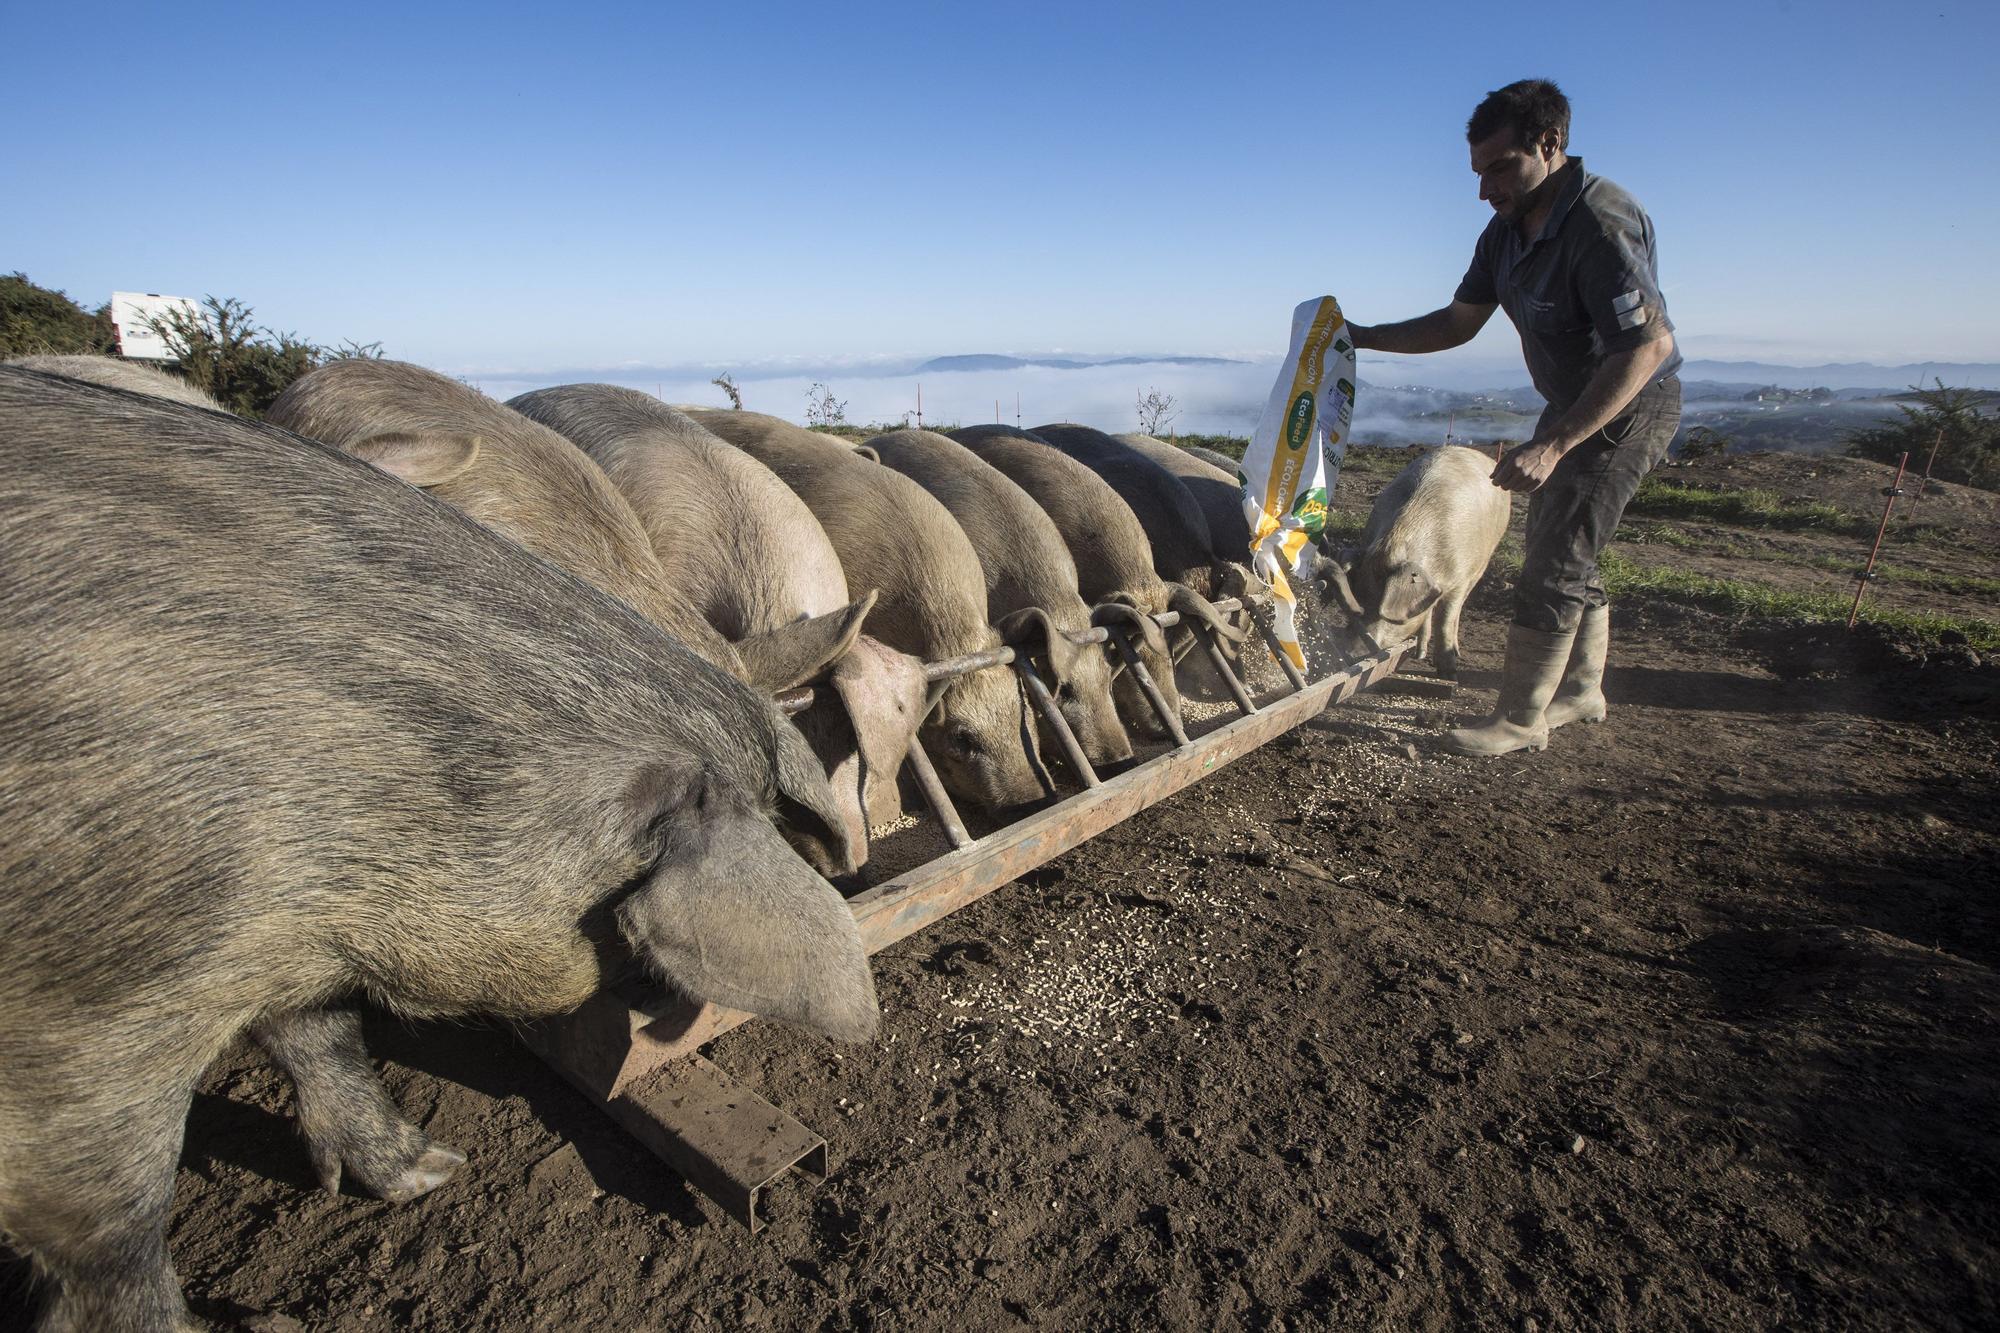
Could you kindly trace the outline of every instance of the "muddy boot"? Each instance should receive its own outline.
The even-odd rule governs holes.
[[[1502,682],[1495,713],[1477,723],[1448,732],[1443,743],[1450,752],[1473,756],[1496,756],[1525,749],[1538,751],[1546,748],[1548,733],[1545,712],[1562,678],[1577,633],[1571,632],[1550,633],[1515,625],[1510,627]]]
[[[1604,720],[1608,708],[1600,685],[1607,657],[1609,606],[1588,607],[1577,630],[1568,666],[1554,698],[1546,710],[1546,725],[1552,730],[1573,721],[1596,723]]]

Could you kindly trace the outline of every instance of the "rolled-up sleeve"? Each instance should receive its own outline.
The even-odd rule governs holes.
[[[1626,351],[1671,334],[1672,329],[1650,257],[1653,252],[1650,226],[1644,218],[1604,213],[1598,233],[1580,250],[1575,271],[1578,296],[1605,352]]]
[[[1476,245],[1472,261],[1454,295],[1454,301],[1469,304],[1491,306],[1498,303],[1497,290],[1494,278],[1489,243],[1491,232],[1483,232]]]

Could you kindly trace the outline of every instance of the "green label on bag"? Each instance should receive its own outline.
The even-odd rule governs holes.
[[[1304,448],[1309,439],[1314,421],[1313,393],[1309,390],[1297,395],[1287,419],[1286,447],[1295,452]]]
[[[1306,490],[1298,497],[1290,512],[1298,519],[1301,528],[1309,534],[1316,535],[1323,530],[1328,512],[1328,499],[1326,490],[1322,487],[1314,487]]]

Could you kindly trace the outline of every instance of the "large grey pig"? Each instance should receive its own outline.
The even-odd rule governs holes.
[[[508,407],[566,437],[597,463],[638,514],[666,576],[717,631],[733,642],[755,680],[804,679],[831,656],[831,694],[795,719],[827,763],[835,794],[847,810],[854,844],[864,847],[868,825],[883,826],[901,814],[895,778],[921,717],[926,688],[921,661],[855,631],[874,594],[854,602],[837,553],[805,503],[764,465],[653,397],[617,385],[583,384],[534,391],[511,400]],[[815,624],[845,639],[837,652],[804,637]],[[797,658],[793,670],[765,660],[775,653]]]
[[[948,511],[916,483],[833,437],[756,412],[691,408],[693,419],[766,465],[806,502],[833,544],[851,586],[880,592],[870,629],[888,645],[930,662],[1000,647],[1000,637],[987,618],[984,576],[975,550]],[[994,668],[970,672],[933,691],[934,703],[921,731],[945,783],[953,792],[996,810],[1039,800],[1047,782],[1021,687],[1012,670]]]
[[[970,426],[949,436],[1019,486],[1052,521],[1076,568],[1080,595],[1092,606],[1092,624],[1120,626],[1178,720],[1180,708],[1173,648],[1151,617],[1171,609],[1215,618],[1207,605],[1186,588],[1164,582],[1153,568],[1150,543],[1128,504],[1096,472],[1016,427]],[[1114,665],[1114,701],[1127,728],[1155,741],[1169,734],[1119,659]],[[1194,639],[1180,635],[1175,644],[1184,651]]]
[[[1094,645],[1080,645],[1067,636],[1084,634],[1092,627],[1091,610],[1080,594],[1077,568],[1051,519],[1023,489],[956,441],[931,431],[903,429],[867,441],[881,463],[914,480],[939,501],[959,523],[977,554],[985,576],[988,615],[1008,642],[1023,642],[1047,663],[1059,707],[1091,766],[1127,761],[1133,752],[1112,697],[1113,669],[1106,651]]]
[[[226,411],[222,404],[184,379],[157,368],[109,356],[49,354],[13,358],[5,364],[165,398],[213,411]]]
[[[1350,616],[1348,652],[1365,652],[1419,634],[1419,654],[1431,659],[1440,677],[1455,678],[1459,660],[1458,624],[1465,600],[1481,578],[1511,519],[1510,496],[1492,482],[1493,460],[1483,450],[1443,445],[1411,461],[1377,496],[1359,543],[1320,563],[1316,575]]]
[[[371,1073],[352,1002],[363,996],[402,1015],[545,1015],[576,1007],[633,953],[689,994],[858,1040],[875,1031],[878,1006],[851,911],[786,839],[838,840],[838,813],[812,752],[765,700],[605,594],[378,470],[293,434],[150,398],[0,367],[0,1083],[0,1226],[50,1280],[43,1330],[143,1333],[192,1328],[164,1241],[182,1135],[197,1077],[236,1037],[253,1030],[294,1074],[302,1126],[324,1180],[348,1176],[392,1199],[422,1191],[462,1161],[401,1116]]]

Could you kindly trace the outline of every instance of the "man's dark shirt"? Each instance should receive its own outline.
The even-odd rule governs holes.
[[[1502,306],[1519,331],[1527,366],[1537,390],[1559,412],[1573,405],[1600,364],[1610,354],[1634,348],[1672,331],[1658,285],[1654,230],[1649,218],[1633,197],[1611,181],[1586,173],[1581,157],[1571,157],[1560,171],[1556,203],[1533,242],[1524,240],[1514,222],[1496,214],[1478,240],[1473,260],[1454,297],[1461,303]],[[1656,381],[1677,373],[1682,360],[1677,348],[1654,374]]]

